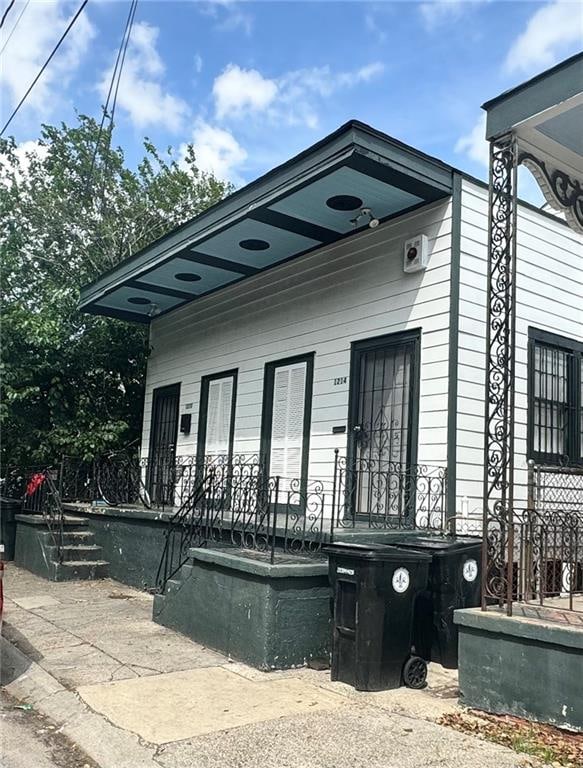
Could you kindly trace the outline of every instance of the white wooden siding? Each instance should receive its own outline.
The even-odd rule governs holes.
[[[151,332],[152,354],[148,363],[143,440],[144,455],[148,446],[153,388],[181,382],[181,413],[191,404],[192,430],[189,436],[179,435],[177,452],[182,455],[195,453],[201,376],[238,368],[234,448],[237,453],[256,453],[259,448],[265,363],[308,352],[315,352],[309,470],[310,478],[331,477],[334,448],[346,449],[346,434],[332,434],[332,427],[347,424],[350,351],[350,342],[421,327],[421,393],[418,461],[445,466],[447,454],[448,335],[450,300],[451,202],[438,203],[298,259],[195,302],[153,322]],[[427,271],[406,275],[402,268],[404,240],[421,232],[428,235],[432,254]],[[334,386],[334,378],[347,377],[346,384]]]
[[[524,206],[520,206],[518,216],[517,263],[516,438],[515,437],[517,500],[521,504],[526,497],[527,353],[528,327],[532,326],[583,341],[583,239],[564,225]],[[462,191],[458,389],[457,460],[457,505],[460,512],[462,497],[468,497],[470,511],[481,514],[482,506],[484,401],[485,369],[487,233],[488,193],[484,188],[464,179]]]

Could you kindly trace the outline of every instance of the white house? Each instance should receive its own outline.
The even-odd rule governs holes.
[[[448,514],[482,512],[488,229],[488,190],[485,184],[364,124],[353,121],[129,259],[82,291],[82,310],[150,324],[151,355],[148,363],[142,453],[155,463],[157,455],[259,454],[272,474],[289,479],[333,481],[335,448],[351,462],[381,468],[390,462],[403,467],[448,467]],[[583,463],[583,240],[563,220],[523,202],[518,213],[516,456],[517,486],[524,486],[527,460]],[[368,479],[360,490],[363,505],[374,491]]]

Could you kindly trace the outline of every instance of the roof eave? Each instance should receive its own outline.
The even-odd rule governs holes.
[[[287,193],[295,186],[345,161],[355,153],[359,153],[425,180],[448,194],[451,190],[452,167],[389,137],[362,123],[350,121],[324,139],[213,206],[203,213],[164,236],[102,275],[94,282],[82,288],[78,309],[86,311],[90,305],[119,284],[171,256],[175,252],[208,236],[243,217],[251,210]]]
[[[481,107],[487,112],[486,131],[486,139],[489,141],[509,133],[516,126],[528,119],[580,93],[582,89],[583,79],[583,53],[579,53],[548,70],[484,103]]]

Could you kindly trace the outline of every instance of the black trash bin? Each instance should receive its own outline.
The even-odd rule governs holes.
[[[22,504],[21,500],[0,497],[0,541],[4,546],[4,552],[3,557],[5,561],[10,561],[14,559],[16,531],[16,526],[15,517],[21,510]]]
[[[329,557],[329,575],[333,593],[334,610],[331,678],[350,684],[358,690],[375,691],[398,687],[403,683],[412,687],[424,687],[427,671],[426,662],[415,653],[412,646],[413,622],[416,595],[426,588],[431,557],[425,553],[376,544],[339,543],[328,546],[325,550]]]
[[[407,551],[422,551],[432,556],[429,572],[428,590],[418,597],[414,622],[414,642],[418,653],[427,660],[435,661],[447,668],[455,669],[458,665],[458,629],[453,620],[454,610],[461,608],[479,607],[480,603],[481,541],[474,538],[417,536],[403,536],[391,540],[394,545]]]

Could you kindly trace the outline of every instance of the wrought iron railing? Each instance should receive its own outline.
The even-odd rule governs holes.
[[[155,581],[157,590],[163,593],[169,580],[174,576],[187,561],[191,547],[200,546],[205,542],[202,536],[202,521],[204,517],[204,511],[214,472],[212,468],[206,472],[194,483],[177,510],[168,521],[165,533],[164,546]]]
[[[496,603],[511,615],[514,603],[535,604],[561,610],[583,611],[583,467],[545,467],[530,462],[528,473],[528,504],[526,509],[514,509],[510,522],[504,525],[490,521],[484,554],[483,606]]]
[[[331,487],[326,494],[326,484],[320,481],[301,482],[298,478],[271,477],[264,470],[262,462],[256,457],[235,456],[233,461],[214,462],[212,466],[212,476],[206,500],[202,525],[203,537],[206,542],[225,543],[244,549],[251,549],[268,554],[272,562],[276,551],[291,554],[310,554],[319,551],[323,543],[330,539],[333,519],[330,514],[331,506]]]
[[[64,523],[65,514],[60,492],[60,467],[48,467],[44,465],[27,467],[7,467],[2,478],[2,494],[9,498],[21,500],[22,504],[21,510],[23,514],[42,515],[48,529],[55,552],[55,560],[61,563],[63,555],[62,549],[63,545]]]
[[[159,586],[165,584],[185,562],[191,546],[229,546],[253,552],[273,562],[277,555],[318,555],[324,545],[349,528],[372,529],[421,529],[447,533],[447,490],[447,470],[443,467],[420,465],[411,466],[392,462],[348,461],[336,451],[326,480],[272,476],[266,471],[265,462],[256,455],[207,455],[200,458],[193,456],[156,455],[151,461],[123,451],[88,462],[66,456],[52,474],[61,501],[102,506],[149,507],[166,513],[167,529],[157,579]]]
[[[421,464],[410,465],[382,460],[359,459],[350,460],[336,453],[334,471],[334,517],[336,526],[347,528],[360,526],[381,529],[406,529],[419,528],[444,532],[448,516],[447,507],[447,471],[446,467]]]
[[[124,451],[104,455],[91,461],[80,460],[72,457],[64,457],[61,468],[62,499],[68,502],[101,503],[110,506],[140,506],[164,510],[179,507],[188,497],[197,478],[197,462],[195,456],[175,456],[173,452],[156,456],[155,460],[141,459],[134,453]]]

